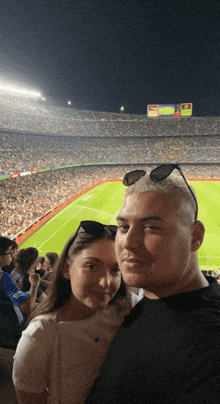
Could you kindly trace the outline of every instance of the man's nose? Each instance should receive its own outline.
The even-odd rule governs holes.
[[[130,227],[128,231],[124,236],[122,244],[122,247],[127,249],[134,248],[140,246],[143,242],[143,237],[142,233],[139,228]]]

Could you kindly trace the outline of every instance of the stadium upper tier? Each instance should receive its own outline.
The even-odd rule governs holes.
[[[15,131],[23,131],[35,134],[60,135],[65,136],[110,137],[118,137],[169,136],[204,136],[220,134],[220,118],[216,117],[196,118],[197,117],[168,118],[164,117],[158,118],[149,118],[145,115],[134,115],[115,113],[84,111],[78,110],[71,108],[63,108],[46,104],[41,104],[35,100],[5,95],[0,95],[0,128]]]
[[[119,137],[115,138],[83,137],[40,135],[28,135],[22,132],[18,133],[8,132],[9,133],[0,132],[0,175],[9,175],[14,173],[48,168],[53,169],[56,167],[76,164],[101,163],[113,162],[117,164],[126,163],[159,163],[168,162],[191,163],[220,163],[220,136],[199,136],[195,137],[189,136],[167,137],[127,137],[129,138]]]

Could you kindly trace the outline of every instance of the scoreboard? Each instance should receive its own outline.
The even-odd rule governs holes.
[[[193,104],[191,103],[182,103],[180,104],[169,104],[165,105],[161,104],[148,105],[147,108],[147,116],[149,117],[170,116],[177,117],[188,116],[192,116],[192,110]]]

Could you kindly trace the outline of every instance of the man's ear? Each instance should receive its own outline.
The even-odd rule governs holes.
[[[205,228],[202,222],[198,220],[193,224],[192,239],[192,250],[190,251],[197,251],[201,246],[203,242],[205,232]]]
[[[70,266],[67,261],[68,260],[66,260],[64,265],[62,273],[63,273],[63,276],[64,278],[69,280],[70,279],[70,275],[69,272]]]

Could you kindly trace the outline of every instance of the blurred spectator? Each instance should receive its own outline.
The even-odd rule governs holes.
[[[57,253],[55,252],[47,252],[44,261],[44,265],[43,267],[45,271],[45,275],[42,278],[40,282],[40,284],[42,288],[43,291],[47,291],[46,290],[49,285],[49,283],[51,280],[52,273],[53,273],[57,263],[58,263],[59,257]]]
[[[15,262],[17,255],[18,246],[16,242],[14,241],[12,241],[12,251],[13,249],[12,259],[11,263],[7,266],[4,266],[2,269],[3,271],[8,273],[11,274],[12,270],[16,269],[15,268]]]
[[[33,247],[29,247],[29,248],[19,250],[17,254],[16,263],[16,271],[17,269],[19,275],[18,276],[14,276],[15,274],[11,276],[15,278],[14,279],[17,284],[19,282],[20,289],[25,292],[27,292],[30,290],[31,286],[29,279],[30,275],[35,273],[35,271],[37,263],[38,251],[37,249]],[[40,286],[38,286],[37,297],[37,301],[39,302],[43,302],[46,298],[46,296]]]
[[[40,255],[37,259],[37,263],[35,273],[38,273],[39,274],[41,278],[45,275],[45,270],[43,268],[45,257],[41,256]]]
[[[22,329],[24,328],[25,324],[24,318],[22,312],[28,315],[32,312],[36,300],[37,288],[39,284],[39,275],[31,276],[31,281],[32,285],[28,294],[19,289],[14,281],[8,273],[2,270],[3,267],[10,265],[13,253],[13,241],[4,237],[0,237],[0,303],[1,307],[0,314],[0,343],[2,348],[15,349],[17,343],[20,337]]]

